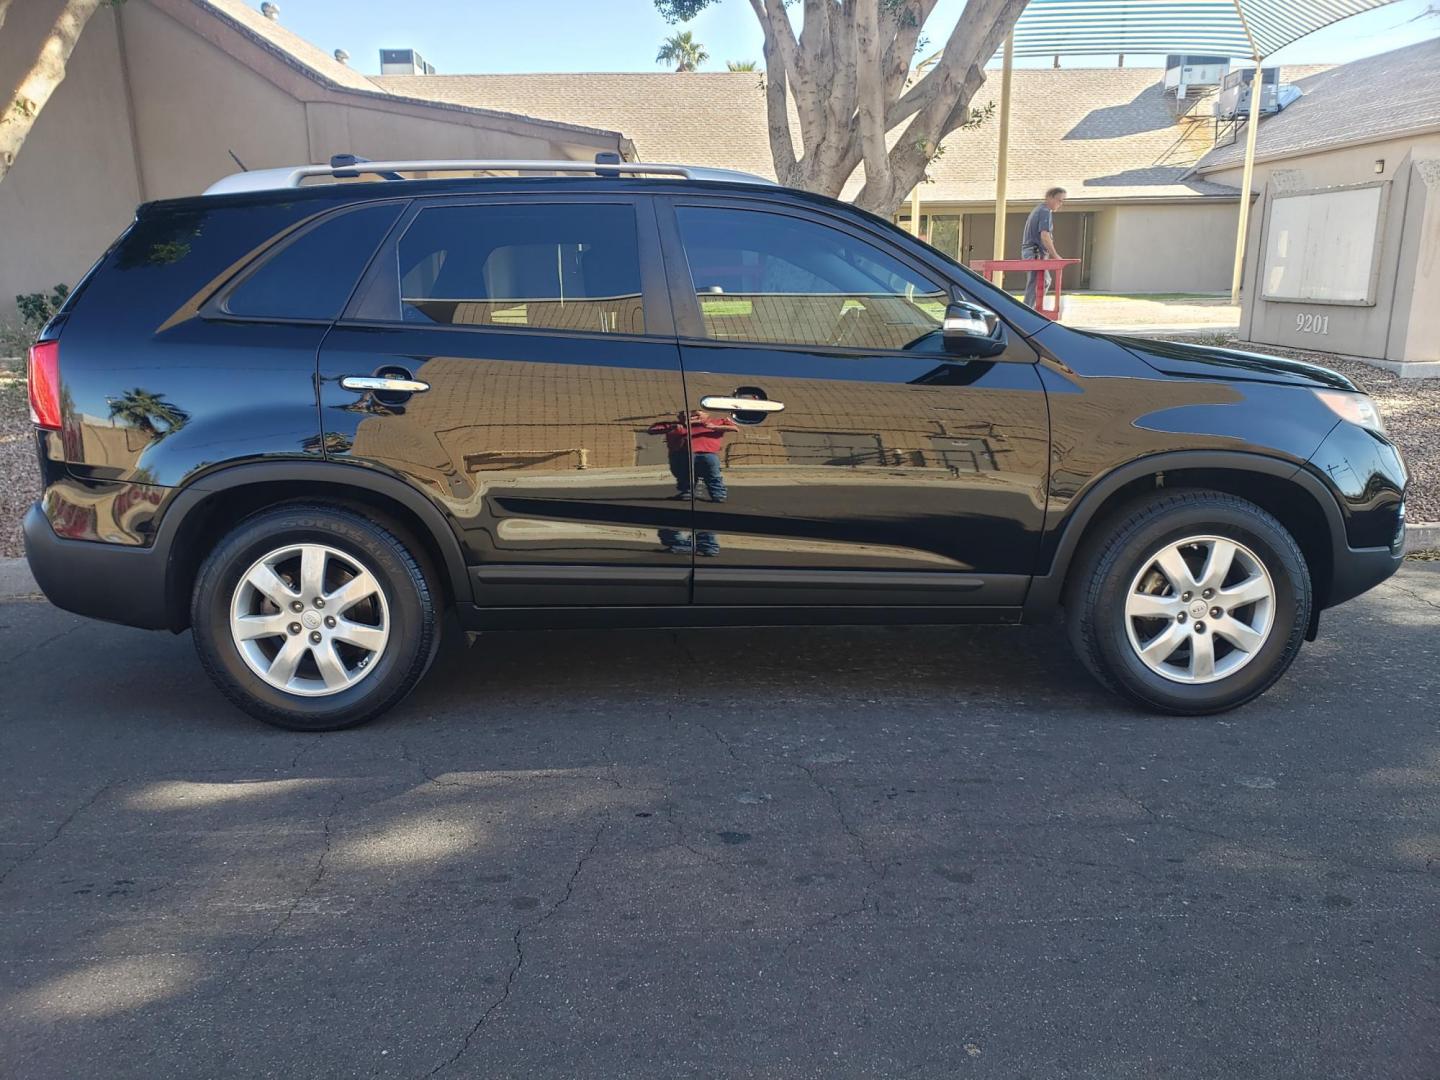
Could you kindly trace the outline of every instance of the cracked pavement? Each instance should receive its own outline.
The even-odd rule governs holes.
[[[0,952],[0,1077],[501,1077],[510,1076],[1291,1078],[1440,1076],[1440,564],[1409,563],[1396,581],[1322,618],[1322,632],[1276,689],[1243,711],[1212,719],[1148,718],[1098,690],[1069,655],[1058,627],[516,633],[448,649],[422,688],[391,716],[360,730],[317,737],[268,729],[232,710],[202,677],[188,640],[81,621],[38,602],[0,604]]]

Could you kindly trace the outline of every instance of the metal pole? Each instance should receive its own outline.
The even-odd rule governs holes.
[[[998,136],[998,149],[993,258],[999,260],[1005,257],[1007,191],[1008,169],[1008,149],[1013,61],[1013,34],[1006,36],[1003,53],[1000,113]]]
[[[1251,96],[1243,174],[1241,186],[1239,218],[1232,281],[1231,303],[1239,305],[1247,241],[1248,223],[1252,194],[1253,173],[1263,90],[1263,74],[1261,58],[1257,54],[1254,59],[1255,68],[1251,83]]]

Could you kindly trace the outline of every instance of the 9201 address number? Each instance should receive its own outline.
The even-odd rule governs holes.
[[[1328,335],[1328,328],[1329,316],[1306,313],[1296,314],[1296,324],[1295,328],[1298,332],[1322,335]]]

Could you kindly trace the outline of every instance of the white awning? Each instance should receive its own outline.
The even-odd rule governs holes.
[[[1031,0],[1014,28],[1014,54],[1020,56],[1095,54],[1162,54],[1183,53],[1232,57],[1265,58],[1290,43],[1330,23],[1387,4],[1394,0]]]

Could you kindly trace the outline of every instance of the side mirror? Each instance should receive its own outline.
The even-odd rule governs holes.
[[[1003,324],[995,313],[977,304],[965,301],[955,301],[947,306],[943,322],[943,339],[945,350],[954,355],[972,358],[984,358],[997,356],[1005,350],[1007,344]]]

